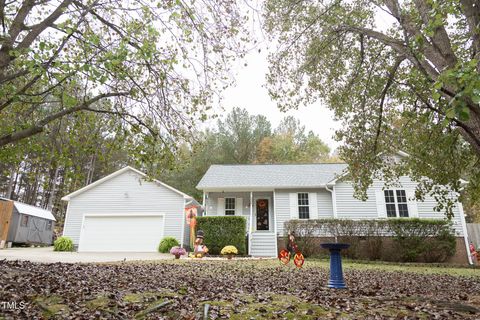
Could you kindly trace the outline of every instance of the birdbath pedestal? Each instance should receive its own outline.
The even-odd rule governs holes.
[[[342,288],[346,288],[343,276],[341,256],[341,250],[346,249],[351,246],[350,244],[342,243],[322,243],[321,247],[329,250],[330,254],[330,278],[328,282],[328,287],[338,289]]]

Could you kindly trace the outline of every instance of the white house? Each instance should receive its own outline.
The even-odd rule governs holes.
[[[376,180],[367,192],[368,200],[364,202],[353,197],[354,190],[351,183],[338,178],[347,170],[347,164],[325,164],[249,165],[212,165],[196,187],[204,192],[204,207],[206,216],[219,215],[237,215],[246,217],[249,237],[249,254],[256,256],[276,256],[278,251],[277,238],[285,236],[284,223],[290,219],[342,218],[349,219],[368,219],[397,217],[444,218],[444,213],[435,211],[436,201],[429,196],[422,202],[414,201],[414,191],[417,184],[408,177],[400,177],[400,187],[385,189],[383,181]],[[466,246],[466,227],[462,204],[458,203],[454,210],[453,225],[457,235]]]
[[[184,210],[186,202],[191,200],[191,197],[157,180],[148,179],[145,174],[131,167],[126,167],[62,198],[68,202],[63,235],[71,238],[80,251],[87,251],[104,252],[108,251],[129,252],[156,252],[159,243],[164,236],[173,236],[181,243],[189,243],[182,240],[187,238],[188,229],[185,225]]]

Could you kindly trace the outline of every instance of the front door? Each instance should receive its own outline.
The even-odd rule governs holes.
[[[269,230],[269,200],[267,199],[257,199],[256,202],[256,229],[259,230]]]

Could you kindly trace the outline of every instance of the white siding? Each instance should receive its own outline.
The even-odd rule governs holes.
[[[317,199],[318,217],[319,219],[328,218],[333,218],[333,211],[332,196],[331,192],[330,192],[326,190],[318,190],[317,193]]]
[[[236,198],[235,205],[235,215],[245,217],[247,221],[247,230],[249,230],[250,222],[250,192],[209,192],[206,201],[206,210],[208,216],[222,215],[226,214],[225,213],[223,205],[224,201],[220,199],[231,198]],[[273,192],[253,192],[253,199],[265,197],[270,199],[269,205],[272,206],[274,205],[273,200]],[[271,211],[272,213],[275,207],[271,207]],[[273,218],[272,225],[272,231],[273,229],[273,225],[274,217],[270,217]],[[255,208],[253,208],[253,212],[255,213]]]
[[[353,197],[353,186],[348,182],[337,182],[336,186],[337,212],[338,218],[342,219],[369,219],[382,218],[386,214],[383,210],[379,213],[380,208],[377,209],[377,206],[384,206],[384,200],[377,198],[383,195],[382,189],[384,185],[383,182],[376,180],[373,184],[367,191],[368,199],[364,202]],[[436,201],[431,197],[427,196],[424,202],[416,201],[416,204],[409,201],[409,213],[410,217],[429,218],[445,219],[444,213],[435,211]],[[391,189],[405,189],[408,197],[413,197],[416,185],[409,177],[401,177],[400,181],[400,185],[391,187]],[[457,206],[454,210],[453,227],[459,236],[463,236],[460,213]]]
[[[284,235],[284,225],[285,221],[291,220],[290,214],[291,216],[290,203],[290,194],[288,191],[276,190],[275,193],[275,214],[277,226],[277,235]]]
[[[165,216],[163,235],[175,237],[180,241],[182,234],[182,224],[184,216],[184,201],[183,196],[169,189],[154,182],[150,182],[143,180],[141,176],[131,170],[126,172],[88,190],[72,198],[69,202],[63,234],[71,238],[77,246],[79,242],[80,232],[84,214],[113,214],[117,213],[122,214],[128,213],[133,215],[138,214],[153,213],[164,214]]]
[[[303,192],[314,193],[316,196],[316,204],[310,204],[310,210],[316,210],[316,215],[313,211],[310,217],[319,219],[326,218],[333,218],[333,209],[331,193],[324,189],[301,189],[297,190],[276,190],[275,216],[277,220],[277,235],[285,235],[284,224],[287,221],[291,219],[292,205],[297,211],[298,199],[296,195],[299,192]],[[310,196],[308,200],[313,201],[315,197]],[[291,194],[295,194],[295,197],[292,197]]]

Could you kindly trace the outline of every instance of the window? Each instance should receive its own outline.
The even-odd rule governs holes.
[[[308,193],[298,193],[298,207],[299,219],[309,219],[309,202]]]
[[[225,215],[235,215],[235,198],[225,198]]]
[[[46,226],[46,230],[49,231],[52,229],[52,221],[47,221]]]
[[[387,214],[387,217],[394,217],[392,218],[401,217],[407,217],[409,216],[407,200],[406,194],[405,190],[384,190],[385,201]]]
[[[25,215],[22,215],[21,223],[21,227],[26,227],[28,226],[29,216]]]

